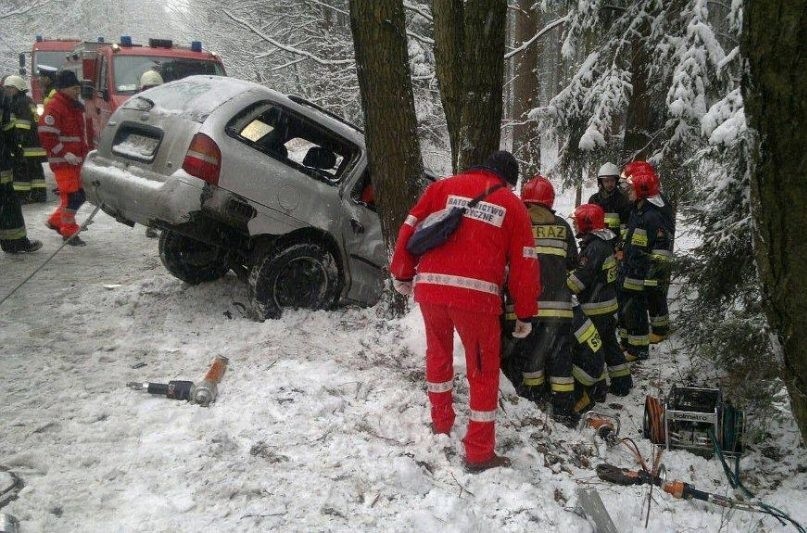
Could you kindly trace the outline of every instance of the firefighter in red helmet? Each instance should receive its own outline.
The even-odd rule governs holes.
[[[660,195],[660,184],[658,176],[652,166],[644,162],[635,162],[626,166],[622,183],[634,205],[629,221],[625,239],[624,260],[619,270],[618,285],[620,304],[619,318],[621,339],[628,361],[647,359],[650,340],[650,328],[648,318],[648,297],[656,291],[659,285],[657,266],[659,261],[669,262],[672,257],[674,227],[668,202]]]
[[[598,331],[603,344],[604,357],[610,380],[609,392],[619,396],[626,396],[632,387],[631,371],[617,340],[616,332],[618,303],[616,294],[617,264],[614,254],[614,236],[612,231],[606,227],[605,212],[598,204],[583,204],[576,209],[572,216],[576,234],[580,241],[580,252],[577,266],[569,275],[567,281],[568,286],[577,297],[583,312],[591,320]],[[605,401],[605,381],[599,379],[592,392],[592,400],[596,402]]]
[[[553,418],[572,427],[579,419],[574,411],[574,379],[572,373],[572,320],[573,316],[571,293],[566,284],[567,273],[577,262],[577,248],[573,233],[568,223],[554,212],[555,191],[550,181],[541,175],[536,175],[523,186],[521,196],[530,216],[535,246],[540,265],[542,288],[535,317],[533,330],[527,338],[514,344],[506,362],[505,373],[514,384],[518,393],[541,405],[551,397]],[[507,304],[507,318],[514,319],[511,306]]]

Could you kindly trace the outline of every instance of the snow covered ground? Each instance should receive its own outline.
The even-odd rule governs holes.
[[[0,510],[18,517],[22,532],[57,531],[107,532],[156,531],[592,531],[592,525],[575,513],[580,488],[597,488],[619,531],[643,531],[647,487],[618,487],[598,481],[593,468],[602,461],[635,469],[635,460],[624,447],[608,449],[587,430],[575,431],[556,425],[503,381],[497,426],[498,450],[513,458],[513,467],[472,475],[463,471],[461,439],[467,417],[467,387],[461,346],[457,342],[455,355],[458,422],[450,436],[431,435],[423,375],[424,340],[418,307],[400,320],[384,321],[374,309],[341,309],[330,312],[287,312],[281,320],[257,323],[241,316],[248,291],[233,275],[214,283],[191,287],[170,276],[159,262],[156,240],[146,239],[142,227],[129,228],[100,213],[85,234],[86,248],[67,247],[0,309],[0,492],[14,474],[24,485],[17,498]],[[746,484],[766,501],[807,525],[807,457],[791,421],[761,423],[773,437],[752,448],[742,462]],[[654,490],[648,531],[793,531],[762,515],[674,499]],[[647,459],[652,447],[640,434],[644,394],[665,390],[690,363],[672,340],[652,350],[651,360],[638,370],[636,392],[602,409],[621,418],[622,435],[635,438]],[[215,405],[205,408],[126,389],[126,381],[199,380],[216,354],[231,360]],[[42,252],[25,256],[0,255],[0,298],[6,294],[61,244],[58,236],[42,226],[52,204],[24,207],[30,236],[45,241]],[[702,490],[733,495],[718,463],[677,450],[663,455],[668,477],[685,480]],[[93,208],[86,204],[77,217],[82,221]]]

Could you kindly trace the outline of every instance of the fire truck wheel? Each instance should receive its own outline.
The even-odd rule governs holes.
[[[292,244],[273,249],[259,260],[250,272],[249,281],[253,311],[259,320],[280,318],[283,308],[325,309],[332,307],[335,303],[341,288],[340,272],[334,254],[317,243],[305,242]]]
[[[166,230],[162,232],[159,242],[159,251],[161,260],[166,269],[175,277],[190,284],[196,284],[218,280],[229,272],[229,257],[225,250],[190,238],[178,233]]]

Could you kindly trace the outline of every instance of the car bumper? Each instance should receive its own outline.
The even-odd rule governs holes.
[[[202,199],[205,183],[201,180],[187,174],[181,169],[169,176],[160,175],[141,168],[132,166],[125,168],[119,162],[105,158],[92,151],[82,167],[81,175],[84,188],[89,201],[122,222],[152,225],[159,221],[162,225],[175,226],[188,222],[192,214],[201,210]]]

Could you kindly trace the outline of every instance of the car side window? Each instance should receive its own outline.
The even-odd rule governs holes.
[[[358,148],[326,129],[303,117],[298,115],[283,107],[271,102],[260,102],[250,106],[237,115],[228,123],[226,130],[228,134],[254,149],[318,180],[334,184],[338,183],[357,156]]]

